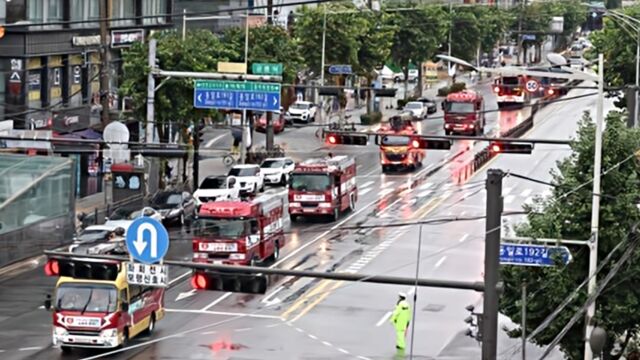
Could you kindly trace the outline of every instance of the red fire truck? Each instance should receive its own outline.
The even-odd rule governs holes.
[[[193,262],[216,264],[254,265],[270,258],[274,260],[278,258],[281,247],[285,245],[284,227],[287,215],[285,192],[275,194],[268,194],[262,195],[249,201],[225,201],[204,203],[201,207],[192,227],[193,233]]]
[[[484,128],[486,123],[485,116],[485,110],[483,97],[477,92],[470,90],[466,90],[449,94],[442,104],[444,112],[444,128],[446,136],[454,133],[480,135],[484,133]]]
[[[529,94],[526,90],[527,77],[521,75],[519,76],[503,76],[495,80],[493,89],[496,95],[498,107],[512,105],[522,106],[529,102],[530,97]]]
[[[418,133],[412,126],[410,122],[403,126],[397,123],[393,123],[390,118],[391,127],[382,127],[378,133],[380,134],[377,141],[380,147],[380,159],[383,173],[393,169],[414,169],[419,166],[421,166],[425,156],[425,152],[418,147],[414,147],[410,136]]]
[[[328,158],[320,158],[310,159],[296,165],[290,177],[289,196],[289,213],[294,221],[301,216],[330,216],[336,221],[342,212],[348,209],[354,210],[357,199],[356,168],[355,160],[351,157],[345,156],[335,156]]]

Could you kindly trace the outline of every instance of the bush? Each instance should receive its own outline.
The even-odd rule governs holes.
[[[381,122],[382,118],[382,113],[380,112],[371,112],[373,113],[364,114],[360,116],[361,125],[372,125]]]
[[[466,88],[466,83],[462,82],[458,82],[451,85],[450,87],[446,86],[438,89],[437,95],[440,96],[444,97],[451,93],[459,92],[465,90]]]

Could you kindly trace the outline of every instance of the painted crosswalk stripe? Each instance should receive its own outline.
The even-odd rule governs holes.
[[[525,197],[525,198],[529,196],[532,192],[532,190],[530,189],[525,189],[525,190],[521,192],[520,196]]]
[[[374,181],[368,181],[363,184],[359,186],[363,188],[364,188],[373,184],[374,184]]]
[[[393,187],[395,185],[395,181],[390,181],[392,182],[383,182],[380,187],[383,188]]]
[[[509,196],[504,197],[504,203],[507,204],[512,203],[515,198],[515,196],[511,195],[507,195]]]
[[[434,183],[428,182],[424,184],[419,187],[418,188],[418,189],[423,190],[425,190],[434,185],[432,184]]]
[[[503,196],[507,195],[514,189],[511,187],[507,187],[505,188],[504,188],[502,192]]]
[[[388,189],[384,189],[380,192],[380,196],[384,196],[389,194],[390,193],[394,191],[394,189],[390,189],[390,188]]]
[[[358,195],[362,196],[366,194],[372,190],[374,188],[365,188],[367,189],[363,189],[358,191]]]

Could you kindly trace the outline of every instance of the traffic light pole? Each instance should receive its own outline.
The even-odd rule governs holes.
[[[192,187],[194,192],[198,188],[199,182],[199,147],[200,143],[199,124],[196,124],[192,133],[194,153],[193,151],[193,185]]]
[[[154,125],[154,121],[155,83],[155,79],[151,70],[148,75],[147,102],[146,124],[144,133],[146,143],[153,143]],[[149,40],[148,59],[148,65],[152,70],[155,66],[156,56],[157,39],[153,38]]]
[[[482,360],[495,360],[497,356],[497,340],[499,295],[498,291],[499,277],[499,259],[501,228],[502,198],[502,180],[504,173],[498,169],[489,169],[487,174],[486,187],[487,192],[486,211],[485,254],[484,281],[485,285],[482,321],[483,327],[482,356]]]

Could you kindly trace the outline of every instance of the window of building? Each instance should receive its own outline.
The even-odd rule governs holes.
[[[73,23],[70,25],[73,27],[98,27],[99,23],[96,21],[100,19],[99,12],[99,0],[71,0],[71,21],[77,21],[96,20],[95,22]]]
[[[120,18],[125,20],[112,21],[112,26],[127,26],[135,24],[135,0],[112,0],[112,18]]]
[[[54,22],[58,22],[62,21],[62,6],[63,8],[62,0],[27,0],[27,20],[33,23],[39,24]],[[61,27],[61,25],[50,25],[46,27]]]
[[[143,3],[142,14],[143,16],[158,15],[162,15],[167,13],[167,0],[144,0]],[[143,18],[143,24],[162,24],[166,22],[166,17],[160,16],[161,17],[147,18]]]

